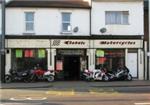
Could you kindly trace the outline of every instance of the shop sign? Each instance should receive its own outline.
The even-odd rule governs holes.
[[[143,44],[143,41],[141,40],[95,40],[94,43],[94,47],[97,48],[107,48],[105,47],[110,48],[142,48]]]
[[[84,56],[85,51],[83,50],[58,50],[58,54],[63,55],[83,55]]]
[[[85,45],[85,42],[83,41],[65,41],[64,43],[68,45]]]
[[[55,40],[51,40],[51,47],[58,48],[88,48],[89,46],[89,41],[87,40],[71,40],[67,39],[69,40],[65,40],[61,39],[63,40],[59,39],[53,39]]]
[[[5,47],[10,48],[49,48],[50,43],[49,39],[6,39],[5,42],[7,46]]]

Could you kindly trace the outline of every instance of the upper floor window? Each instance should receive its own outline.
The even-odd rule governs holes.
[[[106,11],[105,14],[105,23],[108,24],[118,24],[125,25],[129,24],[129,20],[128,22],[129,18],[128,20],[129,16],[129,12],[127,11]]]
[[[25,12],[25,30],[28,32],[33,32],[34,30],[34,12]]]
[[[63,12],[62,15],[62,32],[71,32],[71,21],[70,23],[71,19],[71,13]]]

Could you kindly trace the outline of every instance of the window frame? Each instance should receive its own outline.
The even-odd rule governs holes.
[[[71,21],[71,17],[72,13],[70,12],[61,12],[61,32],[64,33],[72,33]],[[69,18],[70,21],[64,21],[63,18],[63,14],[69,14],[70,18],[69,16],[70,20]],[[70,24],[70,30],[64,30],[63,24],[64,25],[65,24],[69,24],[68,27]]]
[[[105,11],[105,25],[129,25],[129,11],[109,11]],[[120,15],[120,21],[118,23],[116,20],[116,16],[113,24],[112,22],[111,24],[110,19],[108,22],[107,17],[108,15],[107,14],[108,12],[110,16],[110,12],[112,14],[113,13],[120,13],[121,17]],[[127,16],[127,22],[125,23],[124,21],[125,17],[123,16]],[[125,12],[126,12],[127,15],[125,15]],[[117,14],[113,14],[115,15]]]
[[[35,27],[35,12],[33,11],[26,11],[24,12],[25,22],[25,33],[34,33]],[[32,19],[33,18],[34,19],[30,21],[29,19],[29,21],[26,19],[27,13],[32,13],[33,15]],[[33,29],[32,30],[28,30],[27,28],[27,24],[32,24],[33,26],[32,27]]]

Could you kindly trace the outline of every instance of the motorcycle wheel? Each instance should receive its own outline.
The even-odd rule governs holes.
[[[86,81],[91,82],[95,80],[92,78],[86,78]]]
[[[51,76],[47,77],[47,81],[50,82],[54,81],[54,76],[53,75],[49,75]]]
[[[109,77],[105,75],[104,75],[102,79],[104,81],[109,81]]]
[[[132,79],[132,75],[130,74],[129,73],[126,80],[131,81]]]
[[[26,84],[27,83],[31,82],[30,78],[27,78],[23,80]]]
[[[5,75],[5,82],[8,83],[12,82],[12,79],[10,75]]]
[[[32,74],[34,75],[31,75],[28,79],[29,82],[36,82],[37,80],[37,79],[36,75]]]

